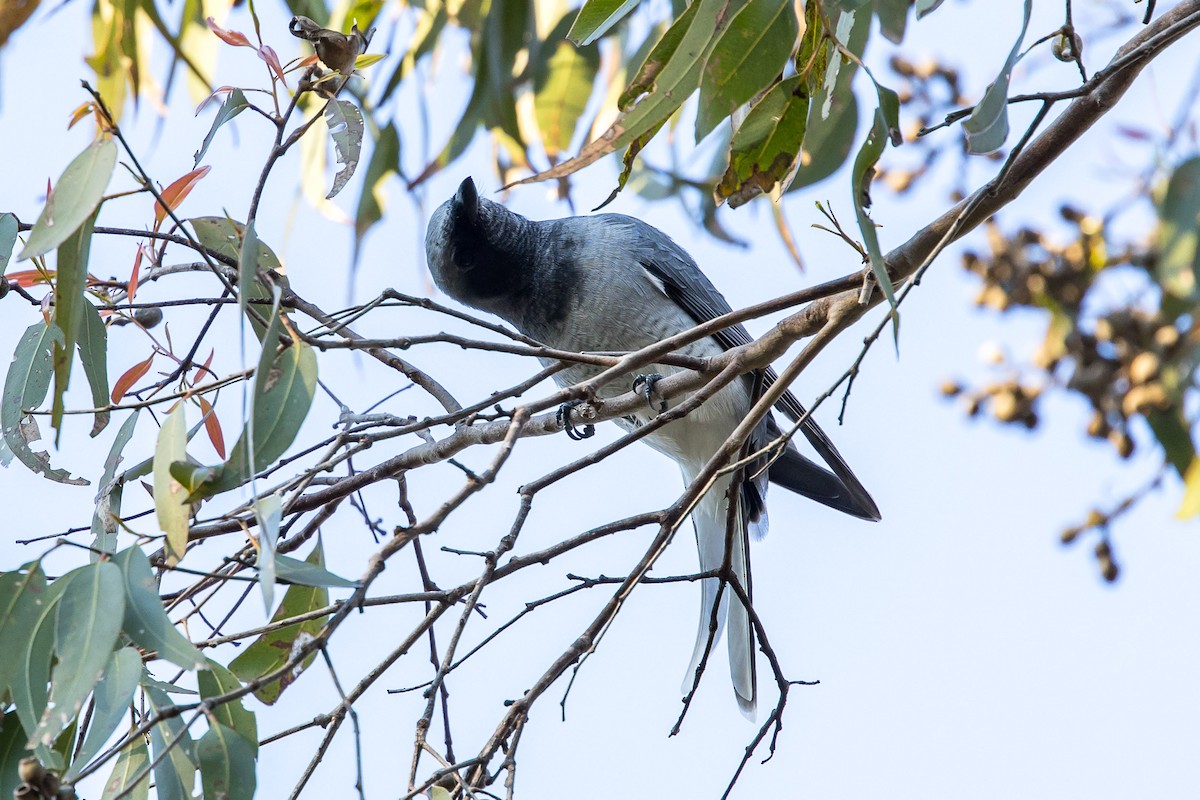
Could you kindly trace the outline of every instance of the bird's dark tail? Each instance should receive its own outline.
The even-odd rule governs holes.
[[[868,493],[851,491],[839,477],[804,456],[789,446],[768,468],[768,477],[771,482],[837,510],[867,520],[876,521],[881,518],[880,511]]]

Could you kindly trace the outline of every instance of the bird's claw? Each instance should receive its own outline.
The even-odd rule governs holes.
[[[578,400],[561,404],[556,413],[556,420],[571,440],[579,441],[592,437],[595,432],[595,426],[589,422],[578,428],[571,420],[571,411],[584,401]]]
[[[639,375],[634,378],[631,391],[643,393],[649,406],[658,413],[663,413],[667,411],[668,405],[665,398],[660,398],[656,408],[655,397],[655,386],[664,376],[656,373]]]

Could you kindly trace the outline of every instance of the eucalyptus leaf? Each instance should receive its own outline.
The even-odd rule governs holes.
[[[69,769],[63,776],[66,781],[72,781],[84,766],[98,753],[121,722],[128,710],[138,685],[143,669],[140,655],[133,647],[124,647],[114,651],[94,692],[94,706],[87,732],[83,742]]]
[[[195,646],[174,626],[164,610],[155,579],[147,558],[141,548],[133,546],[116,554],[111,561],[120,569],[123,580],[125,601],[123,627],[126,634],[142,648],[187,670],[201,669],[206,665],[206,660]]]
[[[183,485],[170,474],[171,464],[186,457],[186,435],[185,404],[180,400],[168,414],[159,431],[153,466],[154,498],[157,520],[161,530],[166,534],[165,548],[167,566],[174,566],[185,554],[188,538],[190,507]]]
[[[1021,48],[1030,20],[1033,0],[1025,0],[1022,26],[1019,34],[998,76],[986,89],[983,97],[963,124],[966,135],[968,152],[975,154],[985,154],[997,150],[1004,145],[1009,132],[1008,113],[1008,88],[1014,66],[1021,56]]]
[[[44,207],[33,227],[18,260],[24,260],[43,255],[58,247],[90,217],[99,204],[116,164],[117,143],[106,134],[90,145],[71,162],[53,187]]]

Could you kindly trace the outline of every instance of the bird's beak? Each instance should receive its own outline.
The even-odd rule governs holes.
[[[477,190],[472,178],[467,176],[459,186],[454,197],[454,204],[464,219],[473,225],[478,217],[479,201]]]

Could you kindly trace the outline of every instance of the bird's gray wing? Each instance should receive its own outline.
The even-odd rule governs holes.
[[[769,476],[773,482],[851,515],[876,520],[881,516],[876,504],[831,441],[812,418],[808,417],[801,426],[801,432],[832,471],[833,475],[794,450],[788,451],[771,465]],[[633,220],[655,244],[641,254],[641,265],[661,283],[669,298],[678,305],[698,324],[730,312],[730,305],[685,251],[662,233],[638,220]],[[752,339],[744,326],[738,323],[712,335],[725,350],[751,343]],[[798,421],[807,412],[791,392],[786,391],[775,406],[792,421]],[[764,389],[777,381],[777,374],[769,367],[763,372]],[[746,375],[753,391],[754,376]],[[836,476],[840,489],[830,481]],[[762,432],[769,435],[771,431],[765,427]]]

